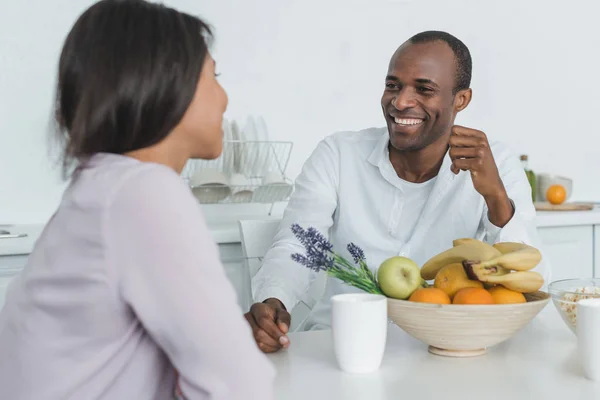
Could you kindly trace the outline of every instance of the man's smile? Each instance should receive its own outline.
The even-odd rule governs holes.
[[[399,118],[395,117],[397,118],[393,118],[395,123],[401,126],[413,126],[418,125],[423,123],[424,121],[423,119],[411,118]]]
[[[397,132],[400,131],[408,133],[414,131],[416,132],[424,123],[426,119],[422,117],[414,116],[406,116],[408,115],[401,116],[395,115],[394,116],[392,112],[388,112],[388,117],[391,129]]]

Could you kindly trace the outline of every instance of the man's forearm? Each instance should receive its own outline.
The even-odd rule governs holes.
[[[501,228],[505,226],[513,217],[515,209],[505,190],[502,190],[496,195],[484,197],[488,208],[488,218],[491,223]]]

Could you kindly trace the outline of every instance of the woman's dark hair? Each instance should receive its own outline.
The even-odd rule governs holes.
[[[81,15],[66,38],[60,58],[56,99],[56,121],[58,125],[58,135],[62,142],[62,162],[65,175],[74,163],[83,161],[98,152],[121,154],[153,145],[161,142],[180,121],[192,101],[208,50],[208,42],[213,37],[210,28],[200,19],[161,5],[141,0],[101,0]]]

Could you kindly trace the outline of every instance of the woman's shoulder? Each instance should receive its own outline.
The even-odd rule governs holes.
[[[115,186],[113,195],[110,201],[113,205],[119,204],[120,202],[131,200],[142,202],[147,206],[156,206],[161,207],[165,205],[176,206],[189,206],[196,203],[190,190],[184,181],[175,171],[170,168],[160,164],[150,163],[140,163],[131,167],[127,174],[124,176],[119,185]]]
[[[72,196],[79,203],[95,204],[101,208],[130,207],[132,211],[162,207],[166,205],[197,208],[191,191],[179,174],[172,169],[162,164],[139,161],[130,157],[115,155],[107,155],[103,154],[94,157],[82,168],[76,173],[72,187]]]

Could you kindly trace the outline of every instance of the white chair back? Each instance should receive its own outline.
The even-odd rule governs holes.
[[[251,280],[261,267],[263,258],[273,243],[274,238],[280,226],[281,220],[277,219],[270,220],[239,220],[239,226],[241,239],[242,251]],[[326,278],[325,274],[320,273],[303,297],[299,303],[291,312],[292,321],[290,331],[296,331],[309,314],[311,309],[322,296],[324,291]]]

